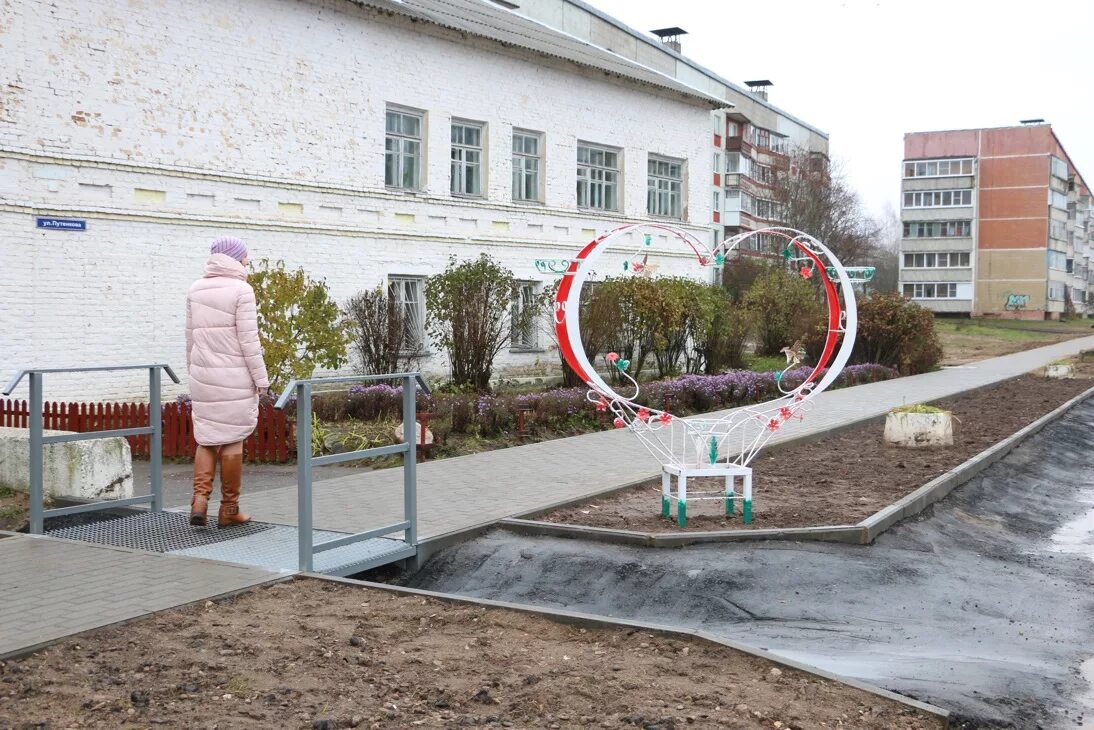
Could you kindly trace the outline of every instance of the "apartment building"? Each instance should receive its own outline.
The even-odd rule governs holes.
[[[86,0],[45,5],[27,0],[0,5],[0,232],[4,285],[0,290],[0,360],[7,368],[98,365],[115,362],[166,362],[184,370],[184,301],[216,235],[231,233],[246,239],[253,259],[280,260],[325,280],[340,303],[362,290],[386,286],[414,324],[406,346],[422,354],[421,368],[437,377],[447,372],[447,360],[427,339],[424,278],[443,270],[451,256],[465,260],[487,251],[524,281],[516,306],[559,277],[555,271],[588,241],[627,222],[669,222],[707,240],[712,234],[710,110],[726,107],[725,98],[483,0],[239,0],[230,4],[185,0],[164,4]],[[124,398],[144,393],[144,382],[79,379],[75,376],[47,382],[50,398]],[[495,363],[498,373],[558,363],[542,332],[522,332]],[[689,254],[660,235],[650,249],[663,274],[711,277]],[[622,274],[626,251],[606,256],[600,275]]]
[[[902,227],[900,288],[904,295],[939,313],[1035,319],[1057,319],[1065,315],[1085,316],[1090,313],[1091,191],[1050,126],[1037,119],[1012,127],[906,133],[902,178]]]
[[[538,20],[582,40],[638,62],[726,101],[728,107],[711,112],[711,129],[707,136],[714,171],[711,181],[711,221],[715,227],[714,237],[719,241],[734,234],[782,224],[782,213],[775,189],[776,176],[790,169],[792,152],[801,150],[816,164],[827,164],[829,145],[827,134],[769,102],[770,80],[753,80],[740,85],[682,55],[684,30],[675,26],[650,31],[655,37],[632,28],[580,0],[507,0],[504,4],[518,13]],[[748,244],[756,249],[766,244],[755,237]]]

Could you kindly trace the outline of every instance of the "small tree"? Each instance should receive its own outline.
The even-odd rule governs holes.
[[[855,363],[876,363],[896,367],[904,375],[926,372],[935,369],[944,354],[934,326],[935,320],[931,311],[894,293],[878,293],[858,301],[858,331],[852,358]]]
[[[819,305],[815,291],[810,282],[777,266],[771,268],[759,276],[745,295],[744,306],[751,313],[758,338],[757,354],[768,356],[779,354],[781,350],[810,333],[819,312]]]
[[[249,280],[256,295],[259,332],[272,389],[278,389],[294,378],[310,378],[317,367],[335,370],[344,364],[349,340],[338,305],[331,299],[326,282],[311,279],[302,267],[292,271],[287,270],[282,260],[273,264],[266,258],[253,265]]]
[[[408,371],[417,358],[414,353],[408,353],[405,349],[404,339],[406,323],[404,313],[390,293],[381,286],[375,289],[362,291],[348,301],[345,307],[346,326],[358,361],[358,371],[364,374],[380,374]]]
[[[716,285],[707,287],[701,299],[701,316],[695,319],[696,329],[693,336],[695,354],[695,366],[689,368],[689,372],[701,372],[707,374],[717,374],[731,368],[744,368],[746,364],[744,358],[745,347],[752,332],[753,317],[750,311],[734,301],[732,293]]]
[[[429,332],[436,342],[448,352],[453,383],[457,386],[470,386],[481,392],[488,392],[494,358],[510,339],[513,326],[511,304],[518,288],[513,273],[485,253],[477,259],[460,263],[452,256],[445,271],[428,279],[426,283],[426,305],[430,318]],[[534,309],[529,308],[523,316],[533,316]],[[517,323],[518,329],[525,323]]]

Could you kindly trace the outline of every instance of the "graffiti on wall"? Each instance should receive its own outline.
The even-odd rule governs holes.
[[[1029,305],[1030,296],[1025,294],[1007,294],[1005,297],[1004,309],[1008,311],[1018,311],[1023,310]]]

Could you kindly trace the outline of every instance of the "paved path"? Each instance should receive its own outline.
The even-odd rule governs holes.
[[[632,434],[625,430],[612,430],[461,457],[423,463],[418,466],[419,538],[424,540],[458,532],[610,490],[657,476],[661,467]],[[1017,376],[1094,346],[1094,337],[1086,337],[937,372],[822,393],[805,420],[775,434],[772,443],[827,430],[837,426],[878,416],[897,405],[935,400]],[[314,527],[350,533],[402,520],[402,470],[384,469],[325,480],[314,485]],[[247,493],[245,486],[243,507],[258,520],[284,524],[296,524],[296,487],[292,486]]]
[[[5,537],[0,532],[0,654],[0,658],[38,646],[60,638],[173,607],[225,594],[284,577],[279,573],[253,568],[84,543],[18,535]]]

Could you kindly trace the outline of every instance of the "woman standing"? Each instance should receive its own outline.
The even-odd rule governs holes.
[[[207,524],[207,507],[219,461],[222,497],[217,522],[219,528],[247,523],[251,518],[239,510],[244,439],[252,433],[257,423],[259,398],[270,386],[258,333],[255,295],[247,280],[248,251],[242,240],[232,237],[219,237],[213,243],[203,277],[193,284],[188,292],[186,346],[194,431],[198,445],[194,461],[194,489],[189,524],[202,527]]]

